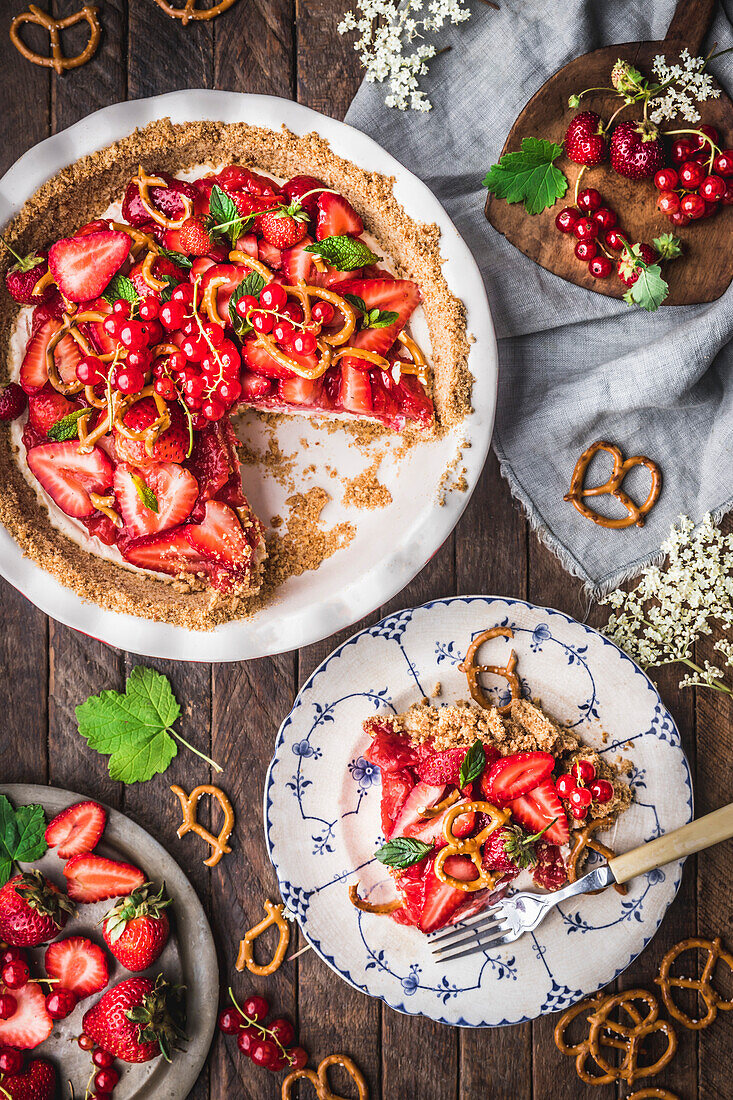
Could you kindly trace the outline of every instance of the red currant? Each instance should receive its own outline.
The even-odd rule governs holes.
[[[733,149],[724,149],[714,158],[713,167],[716,174],[725,178],[730,178],[733,174]]]
[[[184,401],[188,409],[194,412],[200,411],[202,404],[202,398],[187,394],[184,397]],[[205,423],[205,421],[202,417],[202,422]]]
[[[268,1029],[271,1033],[280,1043],[283,1047],[287,1048],[291,1046],[295,1037],[295,1031],[293,1025],[289,1020],[282,1018],[277,1018],[268,1025]]]
[[[688,137],[677,138],[672,144],[671,149],[671,158],[675,164],[680,164],[689,160],[692,154],[697,148],[696,144]]]
[[[316,349],[316,339],[310,332],[300,332],[293,337],[292,346],[294,352],[299,355],[312,355]]]
[[[602,203],[602,197],[599,191],[594,188],[587,188],[580,191],[577,198],[577,204],[579,209],[587,213],[591,213],[601,207]]]
[[[151,369],[152,361],[152,354],[148,348],[137,351],[130,351],[127,356],[125,362],[127,367],[139,369],[145,374]]]
[[[614,795],[614,789],[613,785],[610,781],[603,779],[596,779],[590,786],[589,790],[593,799],[600,803],[606,803],[612,799]]]
[[[173,289],[171,296],[171,300],[181,303],[185,305],[189,305],[193,303],[194,293],[194,289],[192,283],[180,283]]]
[[[125,299],[117,299],[113,305],[113,312],[117,317],[128,318],[131,316],[131,303]]]
[[[601,207],[592,214],[593,221],[603,230],[609,230],[617,224],[617,217],[616,212],[606,207]]]
[[[21,960],[16,960],[8,963],[2,968],[2,982],[8,989],[13,990],[20,989],[26,986],[30,978],[30,968],[28,964]]]
[[[308,1061],[309,1054],[303,1047],[296,1047],[288,1050],[288,1058],[289,1064],[292,1069],[300,1069],[305,1067]]]
[[[328,325],[333,319],[335,311],[333,306],[329,303],[324,301],[319,301],[313,307],[311,313],[313,319],[323,325]]]
[[[583,217],[578,220],[573,228],[573,232],[577,239],[586,241],[595,239],[598,235],[599,227],[590,217]]]
[[[678,212],[680,208],[680,197],[675,190],[661,191],[657,200],[657,206],[661,212],[668,215]]]
[[[569,233],[573,231],[575,225],[579,219],[580,215],[578,209],[574,207],[564,207],[557,215],[555,221],[555,225],[560,232]]]
[[[161,304],[156,297],[150,295],[143,298],[138,305],[138,311],[140,318],[144,321],[152,321],[157,319],[159,314]]]
[[[218,1022],[218,1027],[221,1032],[228,1035],[236,1034],[246,1025],[243,1017],[236,1009],[230,1008],[225,1008],[219,1013]]]
[[[56,988],[45,997],[46,1012],[55,1020],[64,1019],[69,1016],[76,1006],[78,999],[76,995],[71,990],[62,988]]]
[[[105,380],[105,370],[104,365],[101,359],[94,355],[85,355],[78,363],[76,369],[77,379],[87,385],[94,385]]]
[[[0,1020],[6,1020],[13,1016],[17,1009],[17,999],[8,993],[5,994],[0,994]]]
[[[198,398],[202,396],[205,386],[204,380],[200,373],[189,372],[184,377],[183,386],[184,394]]]
[[[272,314],[259,311],[254,311],[249,319],[255,331],[262,333],[271,333],[275,322]]]
[[[571,772],[576,779],[584,783],[591,783],[596,777],[596,770],[593,764],[589,760],[579,759],[572,766]]]
[[[666,191],[673,190],[677,187],[678,181],[678,174],[676,170],[670,167],[659,169],[654,177],[654,181],[656,188],[660,191]]]
[[[202,360],[209,350],[204,338],[193,336],[189,336],[184,339],[181,344],[181,351],[189,361],[198,363]]]
[[[130,350],[141,350],[147,346],[147,342],[146,333],[142,324],[139,322],[129,320],[121,326],[119,333],[119,339],[123,346]]]
[[[726,185],[722,177],[715,175],[709,175],[701,183],[699,189],[699,193],[706,202],[711,202],[716,203],[720,201],[725,193]]]
[[[95,1089],[106,1094],[112,1092],[120,1080],[120,1075],[117,1070],[110,1068],[106,1068],[99,1071],[94,1078]]]
[[[225,338],[225,331],[222,325],[207,322],[203,324],[203,331],[208,341],[215,348],[219,347]]]
[[[727,183],[726,190],[722,198],[722,204],[727,205],[733,205],[733,183]]]
[[[287,317],[296,324],[302,323],[304,319],[304,315],[302,307],[297,303],[289,301],[280,311],[285,317]]]
[[[167,377],[160,377],[155,380],[154,385],[154,390],[156,394],[165,400],[172,401],[176,399],[177,393],[173,380]]]
[[[113,339],[117,339],[119,334],[120,327],[124,323],[124,319],[114,314],[105,318],[103,325],[103,329],[106,335]]]
[[[180,300],[172,300],[163,304],[160,310],[159,317],[161,323],[166,330],[172,331],[180,328],[184,321],[186,313],[186,307]]]
[[[235,307],[236,311],[242,318],[246,319],[251,312],[258,309],[259,305],[257,298],[252,295],[245,295],[238,300]]]
[[[214,421],[220,420],[224,415],[226,411],[224,403],[217,398],[213,397],[203,403],[202,408],[202,413],[207,420]]]
[[[605,242],[609,248],[615,251],[620,251],[624,246],[623,235],[617,228],[612,228],[605,233]]]
[[[264,308],[270,310],[279,311],[287,304],[287,294],[284,288],[281,284],[273,282],[265,286],[260,294],[260,305]]]
[[[568,773],[564,773],[559,776],[556,783],[557,794],[562,798],[568,798],[571,793],[576,787],[576,783],[574,777]]]
[[[613,269],[613,263],[609,258],[604,255],[598,255],[589,262],[589,272],[595,278],[601,279],[609,276]]]
[[[177,374],[186,368],[186,359],[184,354],[180,351],[176,351],[171,353],[168,358],[168,366],[171,371]]]
[[[92,1063],[99,1069],[105,1069],[111,1067],[116,1057],[110,1052],[102,1048],[96,1048],[92,1054]]]
[[[0,1073],[10,1077],[15,1076],[20,1073],[23,1066],[23,1055],[21,1051],[7,1047],[0,1050]]]
[[[266,1018],[270,1010],[270,1004],[266,999],[258,995],[254,995],[246,1000],[242,1006],[244,1014],[252,1020],[258,1022]]]
[[[19,961],[28,963],[28,957],[27,953],[23,948],[15,946],[7,946],[0,949],[0,969],[10,962]]]
[[[287,346],[297,330],[293,326],[289,321],[279,321],[275,326],[273,330],[273,334],[277,342]]]
[[[231,373],[237,375],[241,366],[241,356],[237,348],[232,341],[227,339],[222,344],[218,350],[219,357],[222,367],[226,373]]]
[[[689,216],[685,214],[680,210],[680,211],[669,215],[669,220],[673,226],[678,227],[688,226],[691,220]]]
[[[706,174],[703,166],[694,161],[687,161],[679,168],[679,182],[687,191],[692,191],[698,188],[704,179]]]
[[[129,367],[126,365],[122,365],[115,368],[112,377],[112,383],[121,394],[128,395],[138,393],[143,389],[145,382],[143,373],[138,367]]]
[[[250,1056],[254,1063],[264,1068],[274,1069],[280,1058],[280,1053],[275,1043],[268,1040],[261,1040],[253,1046]]]
[[[571,806],[570,811],[573,818],[577,820],[584,820],[587,815],[587,808],[580,806]]]
[[[253,1027],[245,1026],[240,1028],[237,1037],[237,1045],[240,1051],[247,1056],[251,1057],[254,1046],[260,1042],[258,1031]]]
[[[598,249],[595,240],[580,240],[576,243],[574,251],[577,258],[583,261],[590,261],[596,256]]]
[[[575,789],[570,792],[569,799],[571,807],[578,807],[586,809],[589,807],[592,801],[592,796],[591,792],[588,788],[575,786]]]
[[[693,136],[692,138],[694,149],[710,152],[710,141],[715,145],[719,144],[720,138],[717,129],[707,124],[703,124],[698,127],[698,136]],[[706,135],[709,141],[705,141],[702,135]]]
[[[225,378],[216,385],[216,393],[227,406],[231,406],[238,400],[241,395],[242,389],[241,384],[235,379],[229,379]]]
[[[78,1046],[85,1051],[92,1051],[95,1046],[95,1042],[90,1035],[83,1033],[77,1037]]]
[[[684,195],[681,200],[680,212],[686,215],[692,219],[697,219],[703,216],[705,212],[705,200],[698,194],[694,192]]]

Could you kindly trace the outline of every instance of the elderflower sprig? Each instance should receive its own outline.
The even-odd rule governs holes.
[[[683,517],[660,548],[665,558],[662,564],[650,566],[642,575],[636,587],[632,591],[616,590],[600,602],[614,609],[603,632],[647,670],[678,662],[688,669],[679,686],[704,686],[729,694],[733,691],[724,681],[725,670],[706,660],[702,666],[694,661],[694,645],[699,638],[710,635],[715,627],[729,630],[733,628],[733,535],[723,535],[708,513],[697,527],[688,517]],[[723,637],[713,647],[724,659],[724,667],[733,667],[733,641]]]
[[[471,14],[462,0],[430,0],[424,12],[425,0],[407,0],[402,4],[397,0],[356,0],[356,12],[347,11],[337,29],[341,35],[357,30],[359,36],[353,44],[365,69],[365,79],[369,82],[387,83],[390,90],[385,99],[385,106],[402,110],[429,111],[433,105],[419,86],[419,78],[428,72],[427,62],[439,52],[435,47],[422,41],[426,35],[437,32],[447,23],[456,25],[469,19]],[[411,52],[406,52],[408,46],[413,47]]]

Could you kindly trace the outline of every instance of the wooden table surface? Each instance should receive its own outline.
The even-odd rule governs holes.
[[[126,813],[159,838],[188,871],[209,913],[218,947],[222,981],[243,993],[258,988],[297,1023],[302,1043],[317,1057],[335,1051],[350,1052],[367,1075],[372,1100],[517,1100],[594,1097],[605,1100],[616,1094],[613,1086],[592,1089],[579,1083],[572,1064],[553,1046],[553,1018],[490,1032],[452,1029],[397,1013],[349,988],[310,952],[263,982],[237,976],[233,966],[240,934],[262,916],[262,898],[276,896],[275,879],[264,848],[261,813],[262,788],[275,734],[301,683],[337,643],[354,631],[272,659],[216,665],[147,661],[170,676],[184,711],[182,733],[226,765],[226,787],[238,812],[235,852],[210,873],[200,864],[197,842],[175,838],[178,820],[167,784],[180,782],[186,789],[209,778],[188,753],[181,754],[165,776],[127,790],[109,780],[103,759],[90,752],[77,733],[74,707],[91,693],[121,686],[137,659],[54,623],[3,581],[0,603],[0,712],[5,716],[0,741],[0,776],[3,781],[47,782],[103,799]],[[346,0],[242,0],[219,19],[182,28],[148,0],[102,0],[99,5],[105,36],[94,60],[61,78],[21,59],[7,42],[8,19],[28,7],[23,0],[2,0],[0,7],[0,129],[0,167],[3,171],[33,144],[106,104],[189,87],[210,87],[290,97],[341,119],[359,83],[359,65],[350,43],[335,31]],[[557,607],[582,619],[587,609],[582,589],[531,532],[491,457],[458,529],[411,585],[354,630],[391,611],[436,597],[465,593],[506,594]],[[731,944],[732,847],[723,845],[687,863],[680,892],[653,943],[621,979],[624,988],[650,983],[667,948],[689,934],[722,934]],[[730,799],[729,761],[733,750],[732,706],[726,696],[678,690],[676,669],[659,677],[663,694],[679,725],[695,778],[697,814],[708,812]],[[731,1098],[732,1014],[721,1013],[714,1026],[700,1033],[681,1032],[679,1051],[671,1067],[653,1083],[671,1087],[681,1100]],[[280,1077],[255,1068],[229,1039],[218,1037],[191,1098],[271,1100],[280,1096]],[[79,9],[79,0],[56,0],[58,16]],[[592,609],[590,622],[602,623],[602,614]]]

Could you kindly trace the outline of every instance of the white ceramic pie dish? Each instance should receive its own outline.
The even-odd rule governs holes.
[[[0,180],[0,224],[6,223],[42,183],[65,166],[158,119],[169,117],[176,123],[200,120],[243,121],[276,129],[283,125],[299,135],[317,130],[338,154],[368,169],[395,177],[395,195],[412,218],[440,226],[444,269],[450,289],[464,302],[472,338],[469,367],[475,379],[472,397],[474,410],[459,426],[439,440],[417,444],[398,462],[385,461],[378,476],[394,498],[388,507],[371,511],[344,507],[337,482],[322,517],[327,528],[346,520],[356,527],[354,539],[315,570],[289,579],[257,615],[203,633],[107,610],[83,600],[28,559],[5,529],[0,527],[0,574],[37,606],[57,620],[115,646],[141,654],[180,660],[225,661],[249,659],[303,647],[350,625],[391,598],[413,578],[447,538],[461,516],[482,469],[490,443],[496,401],[497,351],[490,311],[478,266],[445,211],[429,189],[365,134],[294,102],[274,97],[205,90],[187,90],[106,107],[29,150]],[[317,431],[303,420],[290,420],[275,429],[283,452],[300,452],[300,438],[309,438],[312,447],[298,456],[292,473],[298,488],[327,483],[328,477],[310,477],[305,468],[312,463],[328,463],[344,477],[355,477],[367,465],[345,433]],[[280,511],[290,491],[254,466],[244,470],[245,489],[252,505],[265,522]],[[450,490],[440,506],[442,475],[458,456],[467,491]],[[245,436],[263,451],[268,449],[263,426],[249,413]]]

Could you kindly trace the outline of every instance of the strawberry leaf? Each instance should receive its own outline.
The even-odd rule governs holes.
[[[109,756],[109,770],[111,778],[127,784],[147,781],[154,775],[165,771],[178,753],[177,740],[207,761],[212,763],[171,728],[180,715],[180,708],[167,677],[150,668],[139,666],[133,669],[127,681],[125,693],[109,689],[89,698],[75,709],[79,732],[93,750]]]
[[[126,275],[115,274],[102,295],[102,298],[112,305],[119,299],[129,301],[134,307],[139,301],[139,295],[133,283]]]
[[[639,306],[643,309],[650,312],[656,311],[666,298],[669,292],[668,284],[662,277],[659,263],[647,266],[640,265],[638,278],[630,289],[629,298],[624,298]]]
[[[159,513],[159,507],[157,497],[139,474],[131,474],[132,481],[143,504],[147,508],[157,514]]]
[[[562,153],[562,146],[547,140],[530,137],[523,139],[521,150],[504,154],[497,163],[490,168],[483,182],[489,192],[511,203],[522,202],[529,214],[534,215],[553,205],[567,190],[568,180],[562,171],[553,164]]]
[[[486,766],[486,756],[484,747],[482,742],[478,738],[468,750],[461,764],[459,776],[459,786],[463,788],[480,777]]]
[[[432,851],[432,846],[416,838],[404,837],[399,837],[385,843],[375,854],[375,858],[385,865],[401,869],[408,867],[424,859],[426,855]]]
[[[677,258],[682,254],[681,240],[670,233],[666,233],[658,237],[653,239],[653,244],[662,260],[669,260]]]
[[[339,271],[348,271],[363,267],[378,261],[381,258],[374,254],[365,243],[357,238],[346,235],[336,235],[328,237],[311,245],[305,247],[304,251],[318,255],[332,267]]]
[[[90,412],[89,407],[74,410],[52,425],[47,432],[47,436],[54,441],[70,441],[78,438],[78,423],[81,418]]]
[[[31,863],[41,858],[47,850],[45,835],[46,822],[42,806],[35,804],[23,806],[16,811],[5,795],[0,795],[0,886],[4,885],[12,876],[15,862]]]

